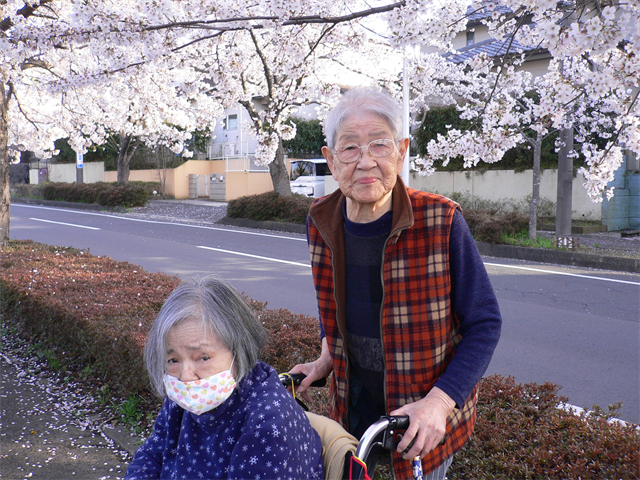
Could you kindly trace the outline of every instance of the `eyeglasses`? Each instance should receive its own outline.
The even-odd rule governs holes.
[[[355,144],[349,144],[332,151],[342,163],[348,164],[356,162],[361,158],[363,151],[362,149],[366,148],[369,154],[374,157],[379,158],[387,157],[394,152],[395,146],[398,142],[390,139],[377,139],[372,141],[367,145],[359,146]]]

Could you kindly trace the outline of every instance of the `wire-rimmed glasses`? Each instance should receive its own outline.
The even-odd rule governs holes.
[[[369,144],[360,146],[353,144],[345,145],[332,152],[337,156],[339,161],[345,164],[353,163],[359,160],[363,154],[363,150],[365,147],[370,155],[377,158],[382,158],[390,156],[394,151],[397,141],[389,139],[376,139],[369,142]]]

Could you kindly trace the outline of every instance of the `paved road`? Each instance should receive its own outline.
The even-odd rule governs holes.
[[[624,405],[619,417],[640,424],[639,334],[640,275],[543,265],[528,265],[523,262],[486,258],[487,268],[499,300],[504,320],[503,335],[488,372],[514,376],[518,382],[539,382],[550,381],[562,386],[560,393],[569,397],[571,403],[587,409],[596,403],[604,407],[622,400]],[[13,204],[11,238],[31,239],[51,244],[90,248],[91,253],[139,264],[150,271],[161,271],[185,277],[196,274],[217,273],[256,300],[268,301],[271,308],[286,308],[294,312],[317,315],[306,245],[303,235],[249,231],[233,228],[188,226],[163,222],[147,222],[102,214]]]

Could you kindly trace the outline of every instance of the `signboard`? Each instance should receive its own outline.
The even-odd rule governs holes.
[[[83,168],[83,154],[81,153],[77,153],[77,163],[76,161],[77,168]]]

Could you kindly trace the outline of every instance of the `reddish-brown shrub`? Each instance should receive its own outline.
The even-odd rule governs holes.
[[[474,434],[460,453],[456,455],[448,476],[452,478],[497,479],[606,479],[637,479],[640,472],[639,452],[640,448],[640,433],[635,425],[622,425],[597,415],[576,415],[557,407],[568,400],[557,395],[559,387],[551,383],[518,385],[513,379],[495,375],[483,379],[480,388],[477,423]]]

